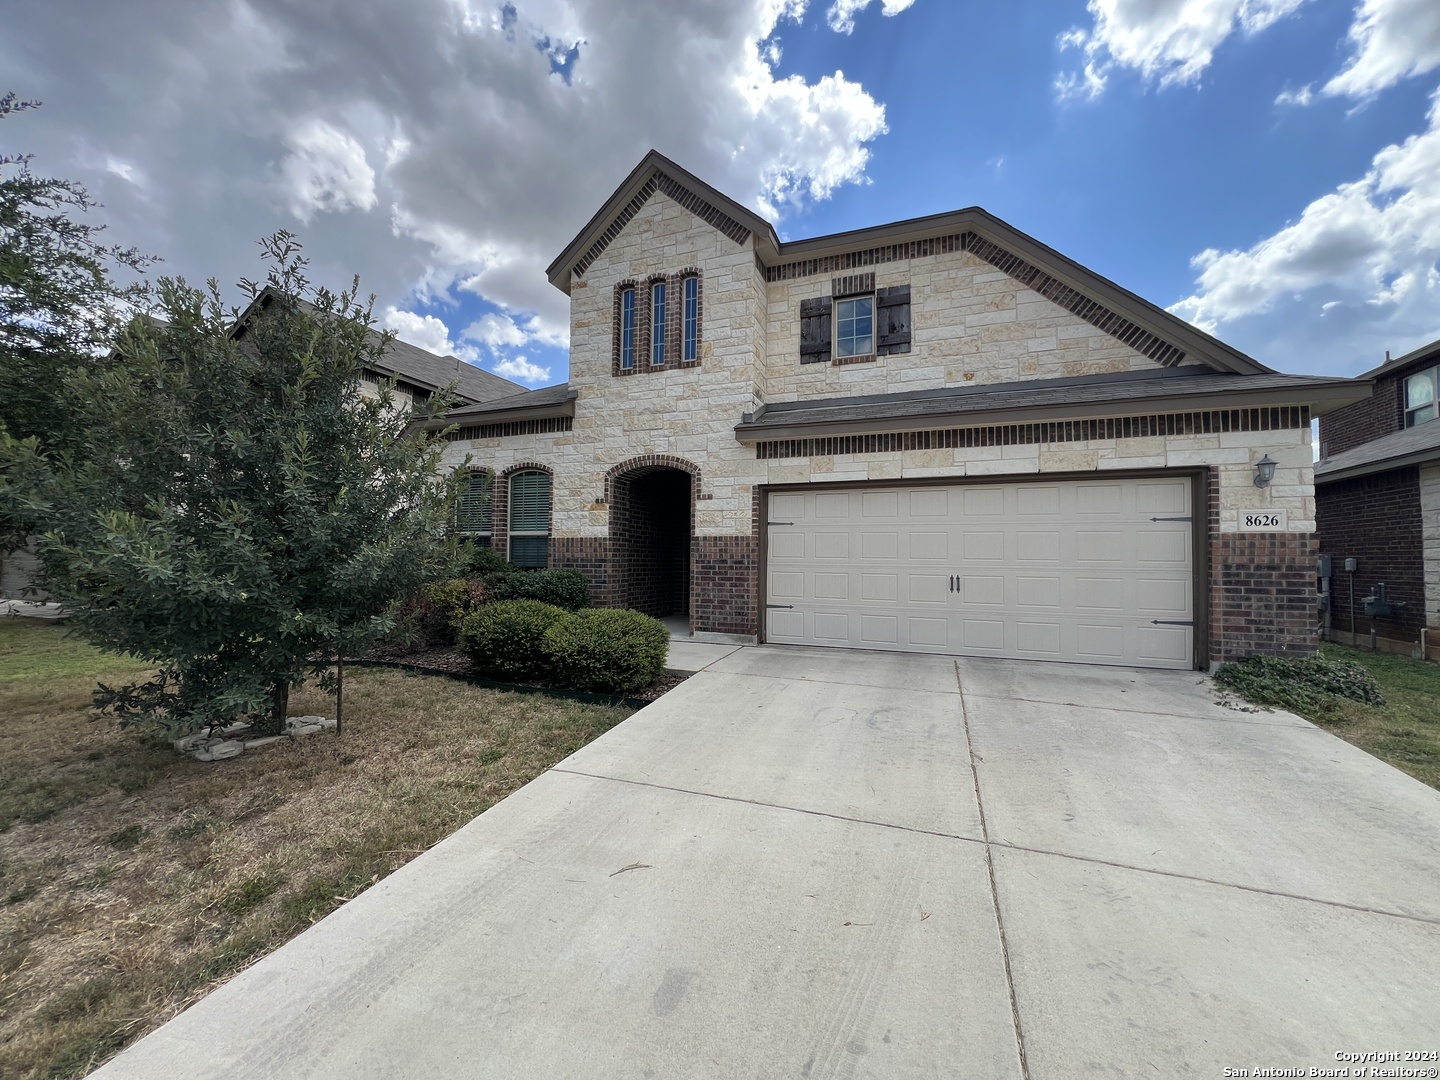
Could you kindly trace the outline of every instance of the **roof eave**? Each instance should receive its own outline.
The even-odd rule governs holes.
[[[836,419],[767,424],[760,420],[735,425],[736,440],[745,443],[842,435],[876,434],[1018,423],[1092,419],[1196,410],[1304,405],[1329,411],[1367,396],[1354,391],[1351,380],[1335,380],[1329,383],[1310,386],[1299,400],[1294,389],[1284,387],[1250,390],[1231,387],[1211,393],[1190,393],[1151,398],[1092,402],[1025,405],[848,420]]]
[[[1430,447],[1421,450],[1330,472],[1322,473],[1317,469],[1314,480],[1317,487],[1321,485],[1364,476],[1434,461],[1440,461],[1440,447]]]
[[[452,426],[460,427],[506,423],[535,419],[544,419],[573,416],[578,392],[572,389],[565,398],[559,401],[536,405],[518,405],[502,409],[488,410],[467,409],[453,411],[440,418],[428,422],[424,425],[426,430],[439,430]]]

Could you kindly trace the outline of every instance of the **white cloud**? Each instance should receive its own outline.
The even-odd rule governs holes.
[[[498,313],[487,313],[464,330],[462,336],[467,339],[481,342],[494,352],[505,346],[523,346],[530,338],[508,315]]]
[[[346,285],[352,272],[397,311],[472,290],[527,334],[527,354],[568,339],[568,299],[548,283],[543,270],[651,146],[771,218],[864,180],[872,144],[886,129],[884,105],[839,70],[822,77],[777,76],[773,46],[782,22],[823,15],[832,0],[746,0],[684,5],[668,0],[525,0],[511,17],[494,0],[308,0],[304,5],[275,0],[135,0],[127,5],[98,5],[79,22],[64,15],[64,5],[35,5],[21,34],[0,36],[0,70],[24,71],[28,93],[47,101],[43,125],[29,124],[25,137],[50,170],[105,190],[110,237],[162,254],[167,272],[228,283],[262,274],[253,241],[285,223],[283,211],[307,223],[301,232],[314,280]],[[104,161],[81,161],[75,146],[124,147],[124,161],[142,163],[147,191],[110,179],[115,192],[103,188]],[[38,50],[32,43],[64,37],[66,50]],[[893,14],[907,4],[882,0],[882,11]]]
[[[548,381],[550,377],[550,369],[533,364],[524,356],[517,356],[503,361],[495,365],[494,372],[503,377],[523,383],[536,384]]]
[[[834,0],[826,14],[827,22],[831,29],[840,33],[849,34],[853,32],[855,15],[869,6],[872,0]],[[882,0],[882,13],[886,16],[893,16],[913,6],[914,0]]]
[[[1054,86],[1062,99],[1080,97],[1094,100],[1104,92],[1110,74],[1117,66],[1138,71],[1146,81],[1157,82],[1160,87],[1195,82],[1210,64],[1216,49],[1234,33],[1255,34],[1297,9],[1306,0],[1089,0],[1087,7],[1093,18],[1091,29],[1072,28],[1057,39],[1062,51],[1074,48],[1084,52],[1083,70],[1059,75]]]
[[[1440,4],[1433,0],[1366,0],[1358,9],[1348,35],[1354,47],[1354,53],[1343,70],[1324,86],[1325,93],[1359,98],[1373,95],[1409,75],[1424,74],[1440,65]]]
[[[1313,98],[1312,84],[1308,84],[1298,89],[1294,90],[1287,88],[1277,95],[1274,102],[1277,106],[1298,107],[1305,107],[1311,105]]]
[[[354,137],[321,120],[312,118],[292,129],[284,138],[290,150],[281,166],[282,180],[290,210],[303,222],[308,223],[316,211],[370,210],[376,206],[375,174],[368,162],[363,148]]]
[[[1425,312],[1433,327],[1435,306],[1440,301],[1440,94],[1433,95],[1426,130],[1378,152],[1365,176],[1311,202],[1294,222],[1246,250],[1204,251],[1191,261],[1200,271],[1197,291],[1170,309],[1209,331],[1223,323],[1270,311],[1277,304],[1321,286],[1368,310],[1375,323],[1400,311]],[[1340,300],[1327,301],[1326,314],[1338,308]]]
[[[387,328],[394,331],[400,339],[439,356],[455,356],[474,363],[479,357],[475,347],[453,342],[450,338],[448,327],[442,320],[432,315],[424,315],[390,306],[385,309],[382,321]]]

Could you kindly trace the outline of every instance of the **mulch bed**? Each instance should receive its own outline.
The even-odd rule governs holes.
[[[359,659],[410,665],[439,673],[468,677],[486,678],[467,657],[452,648],[438,648],[411,650],[399,644],[381,644],[371,647]],[[664,674],[660,678],[645,688],[625,692],[621,697],[651,703],[680,684],[689,676]],[[567,690],[542,681],[526,684],[543,689]]]

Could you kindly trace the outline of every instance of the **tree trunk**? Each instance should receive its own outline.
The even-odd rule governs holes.
[[[344,668],[343,654],[337,657],[336,729],[337,738],[341,736],[343,731],[343,690]]]
[[[289,681],[282,681],[274,684],[272,688],[272,706],[270,715],[252,726],[252,732],[259,736],[284,734],[290,690]]]

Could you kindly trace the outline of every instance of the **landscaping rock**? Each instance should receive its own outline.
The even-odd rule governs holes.
[[[336,721],[332,718],[315,715],[310,716],[290,717],[286,720],[287,734],[292,737],[313,734],[323,730],[332,729],[336,726]]]
[[[197,760],[207,762],[223,760],[235,757],[241,754],[245,748],[245,744],[236,740],[218,740],[208,742],[193,752],[192,756]]]

